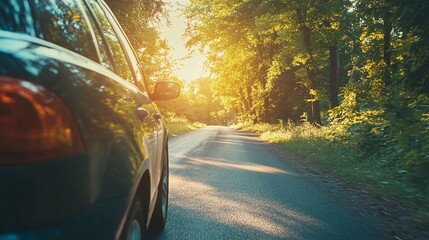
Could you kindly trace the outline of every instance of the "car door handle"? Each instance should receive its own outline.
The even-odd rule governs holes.
[[[140,120],[143,120],[150,115],[150,112],[144,108],[140,107],[138,108],[137,109],[137,115]]]

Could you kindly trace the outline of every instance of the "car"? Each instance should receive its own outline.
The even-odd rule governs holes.
[[[151,83],[146,79],[141,65],[124,33],[108,6],[101,0],[1,0],[0,5],[0,239],[138,239],[163,230],[167,220],[169,171],[168,134],[163,118],[154,102],[176,98],[180,95],[180,85],[170,81]]]

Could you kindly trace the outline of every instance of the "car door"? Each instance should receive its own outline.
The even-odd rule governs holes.
[[[116,23],[115,19],[103,4],[94,0],[87,0],[91,10],[96,17],[97,24],[100,28],[102,39],[99,41],[108,47],[107,51],[110,56],[105,56],[106,61],[103,65],[111,68],[120,76],[131,83],[139,86],[140,91],[135,93],[133,97],[137,98],[140,105],[135,107],[137,114],[141,119],[141,132],[144,134],[136,133],[142,152],[147,152],[150,162],[148,165],[152,179],[160,179],[160,164],[158,150],[158,138],[161,127],[156,108],[151,102],[148,96],[148,93],[143,81],[143,77],[139,67],[138,62],[126,38],[118,24]],[[158,181],[151,180],[151,197],[153,198],[157,187]],[[112,63],[107,62],[109,58],[112,59]]]

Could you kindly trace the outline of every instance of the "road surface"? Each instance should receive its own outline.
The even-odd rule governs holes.
[[[337,239],[380,239],[379,232],[372,219],[363,219],[343,202],[334,199],[293,169],[288,162],[277,157],[263,141],[252,135],[219,126],[210,126],[173,138],[170,142],[170,196],[168,221],[165,229],[158,239],[320,239],[332,240]]]

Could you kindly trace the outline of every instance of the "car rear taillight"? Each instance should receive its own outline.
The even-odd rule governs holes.
[[[83,153],[84,149],[83,144],[76,125],[68,109],[60,98],[54,93],[39,85],[30,82],[4,76],[0,76],[0,165],[9,165],[33,163],[79,155]]]

